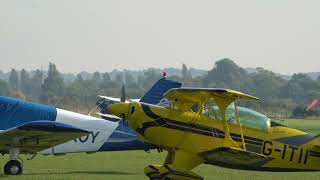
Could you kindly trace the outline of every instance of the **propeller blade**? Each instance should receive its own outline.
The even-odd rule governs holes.
[[[109,114],[105,114],[96,112],[98,113],[95,113],[103,118],[103,119],[115,122],[118,122],[122,120],[123,119],[116,116]]]
[[[102,99],[103,99],[111,101],[118,102],[121,100],[118,98],[105,96],[99,95],[97,96],[100,97]]]
[[[123,114],[121,115],[122,127],[124,127],[126,123],[125,115]]]
[[[125,102],[126,100],[125,88],[124,83],[121,88],[121,99],[120,97],[121,102]]]

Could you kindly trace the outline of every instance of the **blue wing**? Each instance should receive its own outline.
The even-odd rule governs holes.
[[[24,124],[20,126],[8,129],[0,132],[0,152],[7,153],[10,147],[18,147],[21,153],[34,153],[69,141],[85,135],[89,133],[88,131],[66,124],[58,122],[52,121],[33,121]]]

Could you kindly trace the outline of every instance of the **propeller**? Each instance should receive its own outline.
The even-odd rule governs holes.
[[[124,83],[123,85],[122,83],[121,91],[121,95],[120,98],[121,96],[120,100],[121,102],[125,102],[126,100],[125,87]]]
[[[126,102],[126,97],[125,86],[123,83],[121,89],[120,101],[122,102]],[[122,126],[123,128],[126,123],[127,123],[125,118],[125,114],[121,114]]]
[[[108,105],[120,102],[129,102],[131,101],[127,101],[126,98],[125,86],[126,85],[122,84],[120,95],[120,98],[116,98],[104,96],[99,95],[99,96],[101,99],[96,102],[97,105],[100,109],[100,113],[96,113],[99,115],[104,119],[108,120],[115,121],[119,122],[122,121],[122,125],[123,127],[126,123],[125,114],[121,114],[120,118],[113,115],[107,110],[107,107]]]
[[[120,122],[122,119],[118,117],[111,114],[105,114],[97,112],[96,114],[100,116],[104,119],[115,122]]]
[[[98,96],[100,99],[96,102],[96,106],[99,108],[101,113],[104,114],[109,114],[111,113],[107,110],[107,106],[114,103],[121,102],[126,102],[126,99],[125,88],[124,84],[122,84],[120,96],[120,98],[111,97],[99,95]]]

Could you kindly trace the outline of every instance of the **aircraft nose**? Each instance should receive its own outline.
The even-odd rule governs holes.
[[[119,102],[121,103],[116,103],[108,105],[107,108],[108,111],[117,116],[123,118],[124,115],[124,118],[128,118],[127,117],[129,110],[129,103],[125,102]]]

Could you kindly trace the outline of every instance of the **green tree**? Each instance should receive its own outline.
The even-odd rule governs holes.
[[[102,79],[105,83],[106,82],[111,80],[109,73],[105,72],[104,74],[103,72]]]
[[[185,81],[188,77],[188,70],[186,65],[184,63],[182,66],[182,80]]]
[[[93,91],[98,91],[99,89],[99,88],[101,81],[101,77],[100,73],[96,71],[97,72],[94,72],[91,80],[92,86],[93,87],[91,87]]]
[[[58,102],[62,97],[64,93],[64,89],[65,87],[64,82],[60,74],[56,68],[56,65],[50,62],[48,72],[48,76],[44,81],[42,87],[42,93],[40,99],[42,102],[50,104],[54,104]]]
[[[78,110],[82,108],[82,106],[86,106],[88,103],[88,98],[90,95],[92,84],[89,85],[85,83],[88,82],[86,81],[93,82],[92,80],[84,80],[81,74],[79,72],[76,77],[74,81],[71,83],[69,85],[66,89],[65,95],[68,99],[68,102],[64,102],[65,105],[70,106],[73,108],[77,108]],[[72,103],[72,104],[70,103],[71,101]]]
[[[160,79],[162,75],[157,70],[153,68],[148,68],[150,69],[145,70],[143,76],[140,76],[138,81],[142,88],[146,91],[150,89],[153,85],[155,83]]]
[[[81,74],[77,74],[76,78],[74,82],[77,83],[81,83],[79,84],[83,83],[84,80]]]
[[[122,85],[122,81],[115,81],[111,80],[109,73],[105,72],[102,76],[102,80],[99,87],[96,91],[96,93],[104,95],[115,96],[119,96],[120,94],[120,90]],[[120,76],[117,78],[122,79]]]
[[[97,82],[101,81],[101,77],[100,73],[96,71],[96,72],[93,73],[92,80],[96,82]]]
[[[116,75],[115,79],[118,83],[119,82],[123,83],[123,73],[121,72],[117,72]]]
[[[8,87],[7,82],[0,80],[0,94],[1,96],[5,96],[8,95]]]
[[[31,90],[29,94],[30,95],[34,98],[39,99],[40,95],[41,95],[42,89],[43,74],[41,70],[37,69],[36,70],[33,75],[30,79],[30,84]]]
[[[184,85],[188,86],[192,85],[192,77],[191,72],[190,72],[185,64],[183,64],[182,67],[182,81],[184,84]]]
[[[289,98],[291,98],[296,102],[300,104],[305,104],[311,101],[312,99],[320,97],[320,87],[318,82],[310,78],[307,74],[299,73],[293,75],[287,84],[282,90],[282,97]]]
[[[137,86],[136,80],[135,80],[130,72],[131,71],[125,70],[124,73],[125,84],[128,86],[132,86],[133,87]]]
[[[13,92],[18,90],[19,88],[19,79],[17,71],[14,69],[12,69],[10,73],[9,79],[9,83],[10,91],[14,91]]]
[[[126,70],[124,70],[124,77],[125,81],[126,93],[127,94],[129,98],[141,98],[143,95],[144,90],[139,86],[137,82],[132,75],[132,73],[130,71]]]
[[[261,69],[256,73],[252,73],[251,78],[250,87],[248,87],[247,92],[259,97],[260,98],[264,101],[266,101],[274,99],[279,97],[281,90],[286,84],[287,82],[279,76],[270,71],[269,71]]]
[[[28,72],[24,69],[23,68],[20,74],[20,87],[21,91],[25,94],[29,94],[32,90],[31,91],[32,86],[31,88],[30,84],[31,86],[30,79]]]
[[[302,118],[306,116],[306,111],[304,107],[298,106],[293,110],[292,115],[292,117],[297,118]]]
[[[204,78],[204,83],[203,85],[207,87],[211,87],[228,88],[240,90],[244,90],[247,88],[248,84],[248,78],[249,80],[248,74],[246,71],[234,63],[232,60],[228,59],[223,59],[216,62],[214,68],[208,72],[208,76]]]

